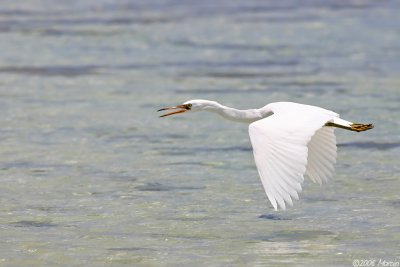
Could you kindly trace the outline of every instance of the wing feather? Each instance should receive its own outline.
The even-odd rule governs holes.
[[[286,209],[286,204],[293,205],[292,199],[298,199],[298,194],[302,189],[301,185],[304,180],[305,173],[315,182],[321,183],[332,176],[334,169],[334,165],[336,158],[336,141],[333,130],[329,127],[324,127],[325,123],[333,119],[338,114],[322,109],[303,105],[293,104],[290,108],[290,112],[285,112],[281,109],[273,110],[273,115],[250,124],[249,129],[249,133],[252,145],[255,162],[265,191],[273,207],[277,210],[278,206],[282,209]]]
[[[324,127],[319,129],[312,138],[308,145],[309,149],[308,158],[308,163],[306,173],[312,181],[322,184],[322,182],[326,182],[333,176],[334,172],[334,166],[336,162],[337,151],[336,144],[336,138],[334,134],[334,128],[330,127]]]

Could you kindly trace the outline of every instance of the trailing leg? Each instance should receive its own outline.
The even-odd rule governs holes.
[[[365,131],[374,128],[374,125],[372,124],[365,124],[355,123],[349,122],[339,118],[335,118],[332,122],[328,122],[324,125],[330,127],[335,127],[358,132]]]

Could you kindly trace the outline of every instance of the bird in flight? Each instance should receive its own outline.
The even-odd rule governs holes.
[[[319,107],[289,102],[281,102],[271,103],[259,109],[253,109],[241,110],[225,106],[217,102],[199,99],[189,101],[177,106],[159,109],[158,111],[171,111],[159,117],[164,117],[176,114],[199,111],[209,111],[220,115],[226,119],[249,124],[249,134],[253,150],[254,159],[265,191],[268,198],[275,210],[279,208],[286,210],[286,204],[293,205],[292,199],[299,199],[298,194],[302,189],[301,185],[306,174],[313,182],[321,184],[333,176],[337,153],[336,140],[334,129],[339,128],[359,132],[374,128],[373,124],[363,124],[350,122],[339,118],[339,114]]]

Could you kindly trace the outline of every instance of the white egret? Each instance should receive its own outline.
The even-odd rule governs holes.
[[[180,113],[198,111],[210,111],[218,114],[227,119],[238,122],[249,123],[249,133],[256,165],[265,191],[275,211],[279,207],[285,211],[286,204],[293,205],[292,199],[298,200],[298,194],[302,189],[301,185],[306,174],[313,182],[321,184],[333,176],[337,153],[336,140],[334,133],[335,127],[358,132],[373,129],[373,124],[362,124],[350,122],[339,118],[339,114],[319,107],[289,102],[283,102],[271,103],[259,109],[240,110],[222,105],[218,102],[205,100],[191,100],[175,107],[163,108],[157,111],[174,110],[159,117],[163,117]]]

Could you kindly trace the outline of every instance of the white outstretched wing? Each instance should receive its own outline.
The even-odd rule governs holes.
[[[249,129],[249,133],[252,145],[256,165],[265,191],[271,203],[276,211],[278,206],[284,210],[286,207],[285,203],[292,205],[292,198],[298,199],[298,194],[301,190],[301,184],[304,179],[304,174],[308,174],[313,181],[321,182],[327,180],[333,173],[333,168],[336,158],[336,143],[333,129],[329,127],[324,127],[325,123],[331,120],[338,115],[330,111],[315,107],[290,103],[276,103],[272,107],[273,115],[250,124]],[[280,108],[284,105],[284,109]]]

